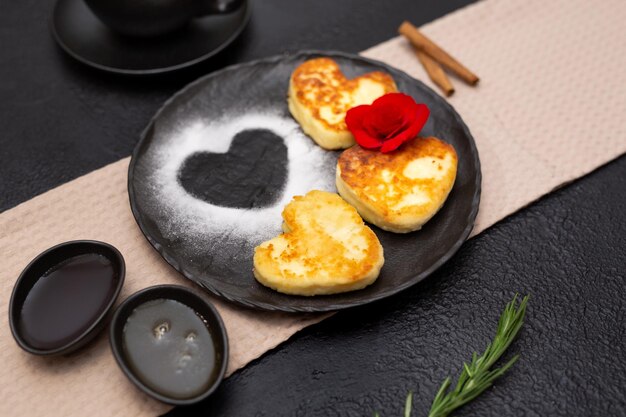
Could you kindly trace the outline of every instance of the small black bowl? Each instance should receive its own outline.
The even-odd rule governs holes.
[[[227,368],[229,351],[227,333],[221,317],[213,305],[185,287],[173,285],[159,285],[144,289],[130,296],[118,307],[113,316],[110,328],[110,344],[115,358],[118,364],[127,377],[140,389],[145,393],[158,400],[173,405],[190,405],[205,399],[215,391],[223,379]],[[160,299],[165,299],[177,301],[189,307],[199,315],[207,325],[210,330],[216,354],[216,370],[213,379],[206,390],[196,396],[182,399],[169,397],[152,389],[134,373],[129,364],[124,347],[123,336],[124,329],[128,319],[135,309],[144,303]],[[151,353],[146,351],[146,356]]]
[[[31,354],[46,356],[51,356],[68,354],[84,346],[96,337],[99,332],[105,327],[114,304],[123,286],[125,274],[125,263],[122,255],[115,247],[103,242],[87,240],[78,240],[59,244],[43,252],[31,261],[20,275],[13,289],[9,307],[9,322],[13,336],[20,347]],[[106,257],[111,263],[115,272],[114,287],[107,299],[101,312],[93,317],[85,330],[61,346],[48,349],[33,346],[23,335],[20,324],[22,319],[23,306],[27,296],[37,282],[47,271],[72,257],[88,254],[97,254]],[[81,314],[81,311],[76,311],[76,314]]]

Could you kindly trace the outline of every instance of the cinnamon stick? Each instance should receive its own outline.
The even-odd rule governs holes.
[[[420,50],[416,49],[416,55],[422,64],[430,78],[444,93],[447,97],[451,96],[455,92],[454,88],[452,84],[445,73],[441,65],[424,52]]]
[[[446,68],[453,72],[470,85],[474,85],[479,81],[479,77],[464,66],[454,58],[424,35],[414,26],[410,22],[406,21],[399,26],[398,32],[405,37],[419,50],[423,51],[440,64]]]

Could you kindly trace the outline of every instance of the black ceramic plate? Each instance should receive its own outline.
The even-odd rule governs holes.
[[[105,71],[133,75],[141,75],[161,73],[184,68],[205,60],[216,54],[229,44],[241,33],[249,19],[250,9],[247,1],[243,1],[242,6],[229,14],[215,15],[194,19],[184,28],[173,33],[155,38],[140,39],[117,35],[109,29],[96,17],[82,0],[58,0],[51,17],[51,26],[54,37],[61,47],[71,56],[83,63]]]
[[[354,55],[332,52],[302,52],[295,55],[278,56],[227,68],[197,80],[172,97],[153,118],[134,151],[129,170],[129,193],[132,210],[140,227],[150,242],[168,262],[184,275],[217,295],[246,306],[270,310],[310,312],[335,310],[363,304],[392,295],[424,279],[452,256],[469,235],[478,209],[481,178],[479,159],[473,139],[460,117],[448,103],[420,82],[387,65]],[[422,133],[440,137],[454,146],[459,156],[458,174],[454,187],[441,211],[419,231],[408,234],[395,234],[372,227],[384,247],[385,264],[377,281],[363,290],[328,296],[305,297],[284,295],[260,285],[252,275],[252,256],[255,245],[280,233],[282,208],[294,194],[303,194],[312,189],[334,190],[335,165],[339,152],[324,151],[307,138],[290,115],[286,103],[289,75],[299,63],[319,55],[331,56],[349,78],[374,70],[383,70],[392,75],[401,91],[430,106],[431,116]]]

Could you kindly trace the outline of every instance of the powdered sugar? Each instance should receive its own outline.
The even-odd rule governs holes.
[[[280,233],[282,220],[281,213],[285,205],[296,195],[302,195],[313,189],[335,191],[334,179],[337,154],[320,148],[302,132],[299,126],[291,118],[275,113],[249,112],[243,116],[226,118],[209,123],[199,120],[176,129],[172,136],[162,141],[149,151],[149,162],[152,172],[150,183],[154,199],[158,202],[161,221],[161,232],[169,239],[192,239],[194,246],[199,245],[206,251],[212,246],[226,244],[255,245]],[[227,153],[236,133],[251,129],[266,129],[283,138],[288,154],[287,180],[281,196],[273,206],[259,209],[246,209],[217,206],[196,198],[187,192],[178,181],[177,175],[186,158],[197,152]]]

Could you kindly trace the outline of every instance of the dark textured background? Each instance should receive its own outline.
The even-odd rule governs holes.
[[[488,392],[456,415],[506,416],[626,416],[626,371],[624,278],[626,274],[626,158],[622,158],[528,207],[468,242],[453,260],[423,284],[388,300],[340,314],[297,335],[293,339],[229,378],[212,398],[193,409],[176,409],[171,415],[234,416],[366,416],[379,409],[384,417],[400,415],[407,390],[414,390],[415,415],[426,415],[428,405],[444,376],[457,373],[461,363],[474,350],[482,350],[493,333],[499,312],[516,291],[532,294],[526,325],[512,350],[523,355],[517,365]],[[421,25],[470,1],[288,0],[253,0],[253,21],[238,42],[214,61],[181,73],[145,80],[110,76],[80,66],[62,55],[48,34],[47,21],[53,1],[0,2],[0,210],[5,210],[55,186],[129,155],[144,125],[167,97],[196,77],[220,66],[287,51],[314,48],[356,52],[395,35],[395,27],[405,18]]]

